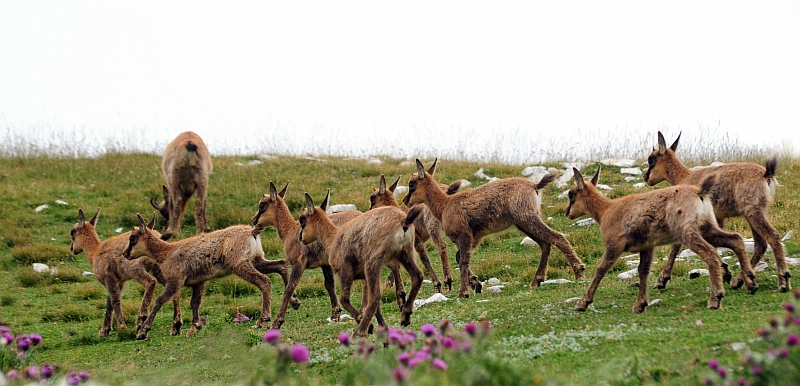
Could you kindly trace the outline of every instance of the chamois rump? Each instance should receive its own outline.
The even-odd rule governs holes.
[[[586,214],[599,223],[605,246],[604,254],[596,270],[595,275],[587,291],[578,301],[575,310],[584,311],[593,301],[595,292],[600,282],[623,251],[639,252],[639,292],[632,311],[642,313],[648,305],[647,282],[655,247],[679,241],[687,245],[701,257],[708,266],[711,285],[711,296],[707,304],[709,309],[718,309],[724,296],[721,267],[715,248],[720,246],[732,249],[738,257],[744,273],[748,291],[754,294],[758,287],[754,282],[755,274],[749,262],[743,241],[738,235],[724,231],[718,227],[709,195],[716,182],[714,178],[705,179],[701,186],[681,185],[628,196],[612,200],[601,194],[596,188],[599,178],[600,166],[590,182],[585,182],[579,171],[573,168],[575,181],[568,193],[569,203],[564,214],[571,220]]]
[[[555,174],[548,174],[537,183],[523,178],[510,178],[497,180],[469,190],[456,193],[449,196],[441,190],[434,177],[437,160],[426,173],[421,162],[416,159],[417,173],[412,174],[409,184],[409,190],[403,201],[407,205],[425,203],[435,218],[439,220],[445,233],[456,245],[458,249],[456,257],[461,273],[461,285],[458,297],[465,298],[469,296],[468,284],[480,293],[480,282],[470,269],[470,263],[473,251],[485,236],[507,229],[513,225],[540,245],[542,252],[541,259],[534,278],[529,285],[535,289],[545,278],[551,245],[555,245],[565,256],[572,267],[577,280],[584,279],[585,266],[578,257],[570,244],[564,236],[547,226],[540,217],[541,197],[541,190],[556,178]]]
[[[663,134],[658,131],[658,148],[653,150],[648,157],[648,168],[643,177],[648,185],[652,186],[666,180],[671,185],[686,184],[698,186],[709,176],[716,175],[716,184],[710,188],[709,195],[718,224],[722,229],[726,218],[741,216],[748,222],[753,233],[754,249],[750,263],[754,266],[760,261],[766,250],[768,245],[772,247],[778,272],[780,292],[791,291],[790,276],[784,250],[779,234],[767,218],[768,210],[774,199],[778,183],[775,177],[777,162],[777,155],[766,161],[766,168],[751,162],[732,163],[716,167],[708,167],[693,171],[689,170],[676,155],[680,134],[671,146],[667,147]],[[680,243],[672,244],[668,260],[657,281],[657,288],[664,288],[670,279],[674,260],[680,249]],[[738,278],[731,284],[731,288],[740,288],[744,283],[744,276],[740,274]]]
[[[380,271],[383,265],[401,264],[411,276],[412,287],[401,310],[401,325],[406,326],[410,324],[413,305],[422,283],[422,273],[414,261],[414,235],[413,222],[421,212],[421,207],[413,208],[406,213],[396,207],[386,207],[373,209],[338,227],[333,224],[326,213],[330,192],[328,192],[320,207],[315,207],[312,198],[306,193],[306,205],[299,219],[301,225],[300,240],[305,244],[320,240],[328,252],[330,264],[340,280],[342,306],[352,314],[359,323],[354,333],[355,336],[365,336],[370,329],[373,316],[377,318],[379,326],[387,328],[381,309]],[[364,296],[362,300],[363,314],[353,307],[350,301],[350,294],[353,281],[362,278],[365,282]],[[400,272],[395,272],[397,278]]]

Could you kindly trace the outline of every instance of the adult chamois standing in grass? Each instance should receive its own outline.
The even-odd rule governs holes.
[[[192,287],[192,325],[187,335],[191,336],[203,327],[199,317],[199,309],[207,281],[235,274],[260,289],[262,296],[262,312],[255,326],[261,328],[270,320],[271,280],[265,275],[271,273],[279,273],[287,284],[286,260],[265,260],[258,229],[247,226],[232,226],[225,229],[199,235],[172,243],[167,243],[159,239],[153,231],[146,227],[141,216],[137,213],[138,227],[134,227],[123,255],[126,259],[135,259],[145,256],[154,260],[159,266],[166,280],[163,292],[157,297],[152,310],[138,331],[137,339],[146,339],[156,315],[165,302],[177,294],[183,285]]]
[[[329,262],[328,254],[321,242],[315,242],[305,245],[300,241],[301,226],[299,222],[294,220],[287,205],[284,200],[288,184],[279,192],[273,182],[270,182],[270,194],[264,194],[258,205],[258,210],[252,219],[252,224],[258,228],[275,227],[279,237],[284,245],[284,251],[288,262],[291,266],[291,273],[284,293],[279,311],[272,323],[272,328],[279,329],[284,322],[287,309],[290,302],[290,296],[296,290],[304,270],[318,268],[322,270],[325,289],[329,295],[332,309],[331,314],[331,320],[338,320],[341,313],[341,307],[336,294],[333,272]],[[330,219],[334,225],[340,226],[348,221],[361,215],[360,211],[345,211],[330,215]],[[299,301],[294,301],[291,306],[296,309],[299,307]]]
[[[432,240],[437,249],[441,259],[444,281],[444,286],[448,291],[452,290],[452,277],[450,272],[448,252],[442,234],[441,224],[431,213],[429,209],[423,206],[423,211],[415,221],[415,248],[426,270],[429,274],[433,283],[435,292],[442,292],[442,283],[433,269],[425,245],[425,241]],[[394,195],[400,176],[392,185],[387,188],[385,176],[381,175],[379,187],[374,189],[370,196],[370,209],[387,206],[398,207],[407,212],[408,206],[400,207]],[[458,180],[449,185],[439,184],[440,188],[450,195],[458,191],[462,184],[462,180]],[[387,283],[393,282],[394,277],[387,278]]]
[[[99,333],[100,336],[107,336],[112,328],[112,310],[116,317],[118,328],[125,328],[126,324],[121,309],[121,295],[125,282],[132,279],[141,284],[145,290],[138,314],[136,328],[140,327],[147,317],[157,281],[163,285],[167,283],[160,269],[154,262],[144,259],[132,261],[123,258],[122,254],[127,245],[130,234],[129,232],[101,241],[95,229],[100,210],[86,223],[82,209],[78,210],[79,220],[70,230],[71,241],[70,250],[75,255],[85,252],[96,278],[108,291],[104,321]],[[174,312],[171,335],[179,335],[182,324],[179,295],[173,299],[173,308]],[[154,237],[169,239],[170,234],[160,235],[157,231],[153,231]],[[152,229],[155,222],[155,215],[146,228]]]
[[[196,232],[199,234],[210,230],[207,220],[206,209],[206,200],[209,177],[213,167],[209,151],[201,137],[194,132],[188,131],[180,134],[171,142],[167,145],[162,158],[162,169],[167,185],[162,187],[165,201],[159,204],[155,202],[155,197],[151,198],[151,205],[160,212],[167,221],[167,232],[179,233],[185,211],[190,197],[196,192],[195,208]]]
[[[409,326],[413,307],[413,303],[421,287],[423,278],[422,273],[414,261],[414,235],[413,222],[421,212],[421,207],[413,208],[406,213],[396,207],[375,208],[336,228],[326,213],[330,193],[329,191],[319,208],[315,207],[312,198],[306,193],[306,205],[299,219],[301,226],[300,240],[305,244],[320,240],[328,252],[330,264],[340,280],[342,306],[355,317],[359,324],[355,331],[354,336],[365,336],[368,332],[374,315],[377,319],[379,326],[387,328],[381,309],[381,297],[380,274],[382,266],[392,264],[401,264],[411,277],[412,286],[401,311],[401,326]],[[353,307],[350,301],[350,293],[353,281],[361,278],[366,282],[362,301],[363,313]],[[394,273],[399,278],[399,272]]]
[[[754,271],[747,257],[745,246],[740,236],[724,231],[718,227],[709,195],[716,182],[714,176],[703,181],[702,186],[681,185],[640,194],[636,194],[613,200],[602,195],[596,188],[599,178],[600,166],[588,184],[577,169],[573,169],[575,181],[568,193],[569,203],[564,214],[571,220],[586,214],[594,219],[600,226],[605,248],[603,257],[596,269],[595,275],[587,291],[578,302],[574,310],[583,311],[593,302],[595,292],[601,280],[623,252],[639,252],[639,291],[633,312],[642,313],[648,305],[647,282],[655,247],[679,241],[687,245],[702,258],[708,266],[711,285],[711,296],[707,304],[709,309],[719,309],[724,293],[722,282],[722,271],[716,247],[727,247],[735,252],[742,267],[748,291],[752,294],[757,290]]]
[[[483,237],[506,229],[513,225],[540,245],[542,252],[541,259],[534,278],[529,285],[534,289],[545,279],[551,245],[555,245],[565,256],[573,269],[576,279],[583,280],[585,267],[565,237],[546,225],[540,217],[541,197],[541,190],[556,178],[555,174],[548,174],[537,183],[523,178],[508,178],[490,182],[479,187],[448,196],[434,179],[436,160],[426,173],[421,162],[416,159],[417,173],[412,174],[409,184],[409,190],[403,201],[406,205],[425,203],[436,219],[440,221],[445,234],[455,243],[458,249],[456,257],[461,273],[461,285],[458,297],[464,298],[469,296],[468,284],[480,293],[480,282],[470,269],[470,263],[473,251]]]
[[[708,167],[693,171],[689,170],[676,155],[680,134],[671,146],[667,147],[663,134],[658,131],[658,148],[653,150],[648,158],[648,168],[643,177],[650,187],[664,180],[673,185],[686,184],[699,186],[710,174],[716,176],[717,183],[708,191],[719,227],[724,228],[725,218],[740,216],[744,217],[752,230],[754,242],[754,250],[750,263],[754,266],[760,261],[766,250],[768,245],[772,247],[778,271],[779,283],[779,290],[784,293],[791,289],[790,274],[779,234],[767,219],[768,210],[774,199],[778,185],[775,175],[777,164],[777,155],[766,161],[766,168],[751,162],[734,163],[715,167]],[[680,242],[672,245],[668,259],[655,286],[663,289],[670,279],[674,261],[680,249]],[[730,286],[738,289],[745,283],[744,275],[740,275]]]

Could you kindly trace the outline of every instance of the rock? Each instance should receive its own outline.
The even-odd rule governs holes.
[[[485,283],[491,286],[492,285],[497,285],[501,283],[501,282],[499,279],[495,278],[489,278]]]
[[[397,186],[393,192],[393,195],[396,197],[400,197],[406,193],[407,191],[408,193],[408,187],[406,186]]]
[[[572,297],[574,298],[569,298],[564,301],[564,304],[568,304],[571,303],[576,302],[581,299],[579,298],[581,297]]]
[[[425,279],[424,281],[423,279],[423,284],[430,284],[434,283],[430,280]]]
[[[380,159],[376,158],[372,158],[367,161],[367,164],[372,165],[379,165],[383,163]]]
[[[122,233],[123,229],[124,228],[120,227],[116,229],[115,228],[115,233]]]
[[[563,172],[556,181],[555,184],[557,188],[561,189],[569,185],[574,175],[574,171],[570,168],[563,171]]]
[[[330,214],[351,210],[358,210],[358,208],[353,204],[338,204],[336,205],[328,206],[327,213]]]
[[[574,168],[578,169],[579,171],[583,169],[585,166],[585,164],[581,162],[565,162],[561,164],[564,169],[570,170]]]
[[[539,180],[543,176],[548,174],[547,169],[543,166],[530,166],[525,168],[521,171],[521,175],[525,177],[529,177],[533,180]]]
[[[499,180],[499,178],[486,175],[483,168],[480,168],[474,175],[479,178],[489,180],[490,182],[492,181]]]
[[[490,293],[498,293],[502,292],[502,288],[506,287],[503,285],[498,285],[496,286],[492,286],[483,288],[483,291]]]
[[[601,164],[610,166],[614,166],[624,168],[632,168],[635,164],[635,160],[627,159],[620,159],[610,158],[608,159],[604,159],[600,161]]]
[[[415,310],[424,305],[427,304],[435,302],[440,302],[449,300],[450,299],[440,293],[435,293],[430,297],[426,299],[418,299],[414,301],[414,303],[413,307]]]
[[[49,208],[50,207],[46,204],[42,204],[44,205],[37,206],[34,210],[35,213],[38,213],[44,210]]]
[[[618,275],[618,279],[625,280],[634,279],[632,278],[638,277],[638,268],[636,268],[622,273]]]
[[[761,261],[754,267],[755,272],[761,272],[765,271],[768,267],[768,265],[765,261]]]
[[[66,206],[70,205],[68,203],[62,200],[55,200],[55,203],[61,205]]]
[[[707,269],[693,269],[688,272],[688,274],[690,279],[695,279],[701,276],[709,276],[709,270]]]
[[[648,306],[652,306],[654,305],[659,304],[663,301],[660,299],[654,299],[648,303]]]
[[[83,271],[82,274],[82,276],[89,276],[94,275],[94,273],[89,271]]]
[[[535,241],[528,237],[525,237],[521,242],[520,244],[523,245],[532,247],[536,247],[539,245]]]
[[[565,190],[557,196],[557,200],[558,198],[559,200],[564,199],[568,197],[569,190]]]
[[[595,188],[608,191],[612,190],[612,187],[608,186],[610,185],[603,184],[599,184],[595,186],[597,187]]]
[[[631,175],[638,176],[642,175],[642,171],[640,168],[636,167],[631,167],[633,168],[621,168],[620,171],[621,174],[627,174]]]
[[[586,218],[578,221],[570,225],[571,226],[577,225],[578,226],[587,226],[591,225],[596,224],[596,221],[594,219],[590,218]]]
[[[734,351],[740,351],[745,349],[746,347],[747,349],[747,344],[745,343],[739,342],[735,342],[731,344],[731,349]]]
[[[540,285],[551,284],[563,284],[570,283],[571,281],[567,279],[559,278],[560,279],[556,279],[546,280],[541,282]]]
[[[630,182],[638,180],[639,178],[631,176],[629,176],[624,178],[625,182]]]
[[[39,273],[48,272],[50,269],[48,265],[40,263],[33,263],[32,266],[34,271]]]
[[[638,189],[644,188],[647,185],[643,182],[641,182],[633,185],[633,188]]]

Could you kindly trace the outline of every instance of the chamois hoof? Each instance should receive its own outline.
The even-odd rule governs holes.
[[[575,272],[575,280],[584,280],[586,279],[585,274],[585,265],[580,265],[576,271]]]
[[[437,293],[441,293],[442,291],[442,283],[437,281],[438,282],[434,283],[434,292]]]
[[[737,279],[736,280],[731,282],[730,287],[730,288],[734,290],[738,290],[740,288],[744,285],[744,281],[741,277],[737,277]]]
[[[640,302],[634,305],[633,308],[633,312],[637,314],[643,313],[648,305],[648,302],[646,301],[642,302]]]
[[[671,278],[672,277],[669,276],[665,277],[659,277],[656,282],[655,287],[657,289],[662,290],[666,288],[667,284],[671,279]]]
[[[584,312],[585,312],[587,308],[592,302],[593,301],[587,301],[583,299],[579,299],[574,308],[575,311]]]
[[[476,294],[480,294],[482,291],[482,284],[479,282],[474,285],[474,289]]]
[[[270,329],[279,329],[281,328],[283,323],[285,321],[279,318],[276,318],[272,323],[270,327]],[[335,320],[333,321],[337,321],[339,320]]]
[[[137,334],[136,339],[137,340],[143,340],[147,339],[147,333],[141,333],[141,332]]]
[[[452,291],[453,287],[453,285],[452,287],[453,282],[452,278],[447,278],[445,281],[445,286],[448,292],[451,291]]]
[[[291,305],[292,309],[297,310],[300,308],[301,304],[301,303],[298,299],[294,299],[291,301]]]
[[[732,276],[732,275],[730,271],[727,271],[723,273],[723,283],[729,284],[730,282],[731,284]]]
[[[779,275],[779,288],[780,292],[786,292],[790,291],[792,287],[791,286],[790,281],[791,275],[788,271],[782,275]]]
[[[171,329],[171,335],[174,336],[179,336],[181,333],[182,322],[176,322],[178,323],[174,323]]]
[[[530,289],[534,289],[539,287],[540,285],[544,280],[543,278],[534,278],[529,285]]]
[[[101,337],[105,337],[109,335],[110,333],[110,329],[104,329],[104,328],[98,331],[98,335]]]
[[[720,308],[721,306],[721,301],[724,296],[724,293],[720,293],[715,296],[713,296],[709,299],[708,304],[708,309],[715,310]]]
[[[372,335],[374,332],[374,325],[371,323],[370,323],[367,329],[367,335]]]
[[[405,327],[411,324],[411,312],[402,312],[401,315],[401,326]]]
[[[754,284],[749,285],[747,288],[748,291],[751,295],[756,293],[758,289],[758,285],[754,283]]]

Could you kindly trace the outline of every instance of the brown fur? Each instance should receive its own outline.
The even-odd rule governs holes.
[[[767,161],[766,168],[756,164],[747,162],[727,164],[717,167],[709,167],[691,171],[678,159],[676,152],[680,135],[668,149],[661,131],[658,135],[659,147],[651,152],[648,158],[648,169],[644,175],[644,180],[651,186],[665,180],[672,185],[685,184],[698,186],[710,176],[715,176],[717,183],[709,192],[719,226],[724,227],[725,218],[741,216],[746,219],[753,233],[754,243],[754,251],[750,264],[754,266],[761,260],[768,244],[772,247],[778,270],[780,292],[785,292],[791,290],[790,277],[783,247],[780,241],[780,236],[767,219],[768,210],[774,199],[777,182],[774,176],[777,163],[776,156]],[[680,249],[680,244],[673,244],[667,262],[658,279],[657,288],[664,288],[670,279],[674,260]],[[733,284],[731,288],[737,288],[744,284],[744,278],[741,274]]]
[[[112,326],[112,310],[116,317],[118,328],[125,328],[126,324],[121,310],[121,295],[125,282],[132,279],[141,284],[145,290],[138,316],[136,325],[138,329],[147,317],[150,303],[153,297],[157,280],[163,286],[166,282],[159,267],[153,262],[145,259],[132,261],[125,259],[122,255],[130,236],[129,232],[101,241],[95,229],[99,213],[99,209],[89,222],[85,221],[84,213],[79,208],[79,221],[72,228],[70,233],[72,241],[70,249],[74,256],[86,251],[87,259],[97,279],[108,291],[104,321],[99,333],[100,336],[106,336],[110,333]],[[173,299],[174,315],[172,329],[172,335],[178,335],[182,324],[179,295]],[[146,226],[152,230],[155,218]],[[158,232],[153,231],[155,237],[162,237]],[[169,239],[169,234],[164,236]]]
[[[127,259],[136,259],[146,255],[160,266],[166,280],[163,292],[157,297],[151,313],[138,331],[137,339],[145,339],[152,325],[155,316],[166,301],[178,293],[181,287],[186,286],[192,287],[192,326],[187,335],[190,336],[203,327],[198,316],[206,281],[227,276],[233,273],[259,288],[262,294],[262,312],[256,325],[261,329],[270,319],[271,280],[265,274],[272,273],[279,273],[286,283],[287,272],[285,260],[268,261],[264,259],[264,254],[258,234],[250,226],[232,226],[225,229],[192,237],[173,243],[166,243],[157,238],[151,230],[145,227],[141,216],[137,214],[139,225],[131,233],[128,245],[123,254]]]
[[[168,223],[167,232],[179,233],[184,214],[190,197],[197,191],[195,206],[195,215],[197,234],[209,231],[206,213],[206,199],[209,177],[213,167],[209,151],[201,137],[194,132],[188,131],[180,134],[171,142],[167,145],[162,158],[162,169],[167,185],[162,187],[165,201],[158,205],[152,198],[150,203],[164,216]]]
[[[421,208],[412,208],[408,214],[395,207],[387,207],[374,209],[338,227],[333,224],[325,212],[329,197],[329,193],[319,207],[315,207],[312,198],[306,193],[307,206],[300,217],[301,230],[300,238],[305,245],[320,239],[328,252],[331,266],[340,279],[341,291],[341,304],[360,322],[353,335],[358,336],[366,336],[374,315],[377,319],[379,326],[387,328],[381,309],[380,271],[383,265],[398,264],[402,265],[410,275],[412,286],[401,312],[401,325],[406,326],[410,324],[413,305],[422,283],[422,273],[414,261],[414,237],[413,222],[421,213]],[[365,285],[362,301],[363,313],[355,309],[350,302],[350,292],[353,280],[364,279]]]
[[[707,263],[710,274],[711,297],[707,304],[709,309],[719,309],[723,295],[721,266],[715,247],[723,246],[734,250],[742,266],[742,270],[747,273],[747,287],[752,294],[758,289],[753,279],[755,275],[749,262],[744,244],[738,235],[721,230],[717,225],[708,195],[715,183],[713,179],[706,181],[701,188],[688,185],[681,185],[640,194],[636,194],[613,200],[606,198],[596,188],[600,171],[599,167],[591,182],[585,182],[579,171],[574,169],[575,181],[569,192],[569,204],[564,214],[571,219],[584,215],[592,217],[600,226],[605,246],[605,252],[588,289],[575,307],[577,311],[584,311],[592,302],[599,283],[623,251],[639,252],[639,293],[633,309],[635,313],[642,313],[648,305],[647,281],[655,247],[679,241],[685,243]]]
[[[441,292],[442,284],[432,267],[425,245],[425,241],[432,240],[439,253],[442,264],[443,275],[445,279],[444,285],[448,292],[452,290],[452,277],[450,272],[448,252],[442,235],[441,224],[425,206],[422,212],[415,222],[415,248],[421,260],[433,283],[435,292]],[[399,177],[392,185],[387,188],[385,177],[381,175],[379,188],[374,188],[370,198],[370,209],[387,206],[398,207],[407,212],[408,206],[400,207],[394,195],[394,191],[400,179]],[[461,179],[448,185],[439,184],[440,188],[450,194],[457,192],[461,185]],[[391,276],[386,282],[394,281]]]
[[[435,172],[436,163],[426,172],[420,161],[416,160],[418,172],[413,174],[409,183],[409,191],[403,201],[406,205],[424,202],[430,209],[434,217],[439,220],[445,233],[458,247],[456,259],[459,264],[462,280],[458,297],[468,297],[468,283],[480,292],[480,283],[469,267],[473,249],[478,245],[483,237],[506,229],[513,225],[541,246],[542,256],[535,276],[530,285],[534,289],[545,279],[551,245],[555,245],[565,255],[573,269],[576,279],[583,279],[585,267],[565,237],[547,226],[540,218],[541,195],[540,191],[556,178],[554,174],[547,175],[538,184],[523,178],[510,178],[493,181],[479,187],[448,196],[439,187],[433,176]]]

